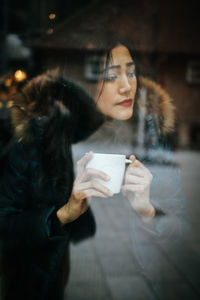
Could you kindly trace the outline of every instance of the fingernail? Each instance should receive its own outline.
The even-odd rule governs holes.
[[[106,176],[106,180],[109,181],[111,179],[110,176]]]
[[[131,155],[130,158],[130,159],[135,160],[136,159],[135,155]]]

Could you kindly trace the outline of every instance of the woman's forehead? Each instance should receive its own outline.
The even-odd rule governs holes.
[[[104,67],[106,63],[109,68],[120,68],[122,64],[128,67],[134,64],[134,61],[127,47],[121,44],[119,44],[111,50],[108,60],[107,62],[106,59],[107,55],[105,55],[104,63]]]

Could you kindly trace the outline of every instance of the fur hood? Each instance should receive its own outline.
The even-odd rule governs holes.
[[[175,116],[175,107],[173,103],[172,104],[172,99],[166,91],[158,84],[154,81],[145,77],[141,76],[140,75],[139,80],[140,88],[144,88],[147,92],[147,97],[145,105],[146,113],[148,114],[152,114],[154,117],[156,121],[158,132],[163,135],[167,134],[173,131],[174,130]],[[138,102],[139,107],[142,106],[142,103],[140,98],[139,97]]]
[[[96,109],[93,99],[86,93],[84,89],[73,82],[50,72],[38,76],[29,81],[22,89],[20,93],[16,95],[12,101],[9,101],[8,105],[12,113],[12,126],[14,129],[15,134],[20,141],[31,142],[34,135],[34,127],[37,126],[41,130],[45,129],[54,121],[55,128],[54,133],[59,134],[65,129],[70,137],[70,141],[74,143],[89,136],[91,134],[103,123],[104,119],[103,115]]]

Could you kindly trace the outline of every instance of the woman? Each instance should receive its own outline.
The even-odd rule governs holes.
[[[133,114],[133,109],[137,86],[135,63],[127,47],[122,44],[118,43],[107,56],[107,60],[105,60],[103,66],[100,66],[100,76],[95,97],[97,109],[107,117],[122,120],[126,120],[131,118]],[[66,205],[62,207],[56,214],[63,225],[78,218],[81,214],[87,210],[88,206],[88,202],[91,196],[96,196],[105,197],[114,195],[106,187],[94,180],[91,181],[91,177],[97,176],[102,178],[104,180],[110,180],[107,176],[98,171],[90,169],[85,169],[86,164],[92,158],[92,153],[87,153],[78,163],[77,172],[77,177],[74,183],[71,197]],[[126,173],[126,177],[125,184],[122,191],[127,194],[130,201],[134,209],[146,222],[155,216],[155,209],[151,203],[149,195],[152,176],[146,167],[131,155],[130,158],[133,162],[129,167]],[[74,201],[84,201],[81,205],[74,206]]]

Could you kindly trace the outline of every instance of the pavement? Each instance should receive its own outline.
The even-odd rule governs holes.
[[[176,247],[166,247],[166,243],[156,243],[152,240],[145,240],[141,249],[146,253],[146,257],[150,273],[145,273],[142,268],[134,243],[136,242],[133,238],[134,230],[133,226],[130,226],[130,208],[122,198],[120,194],[108,199],[99,198],[93,199],[91,204],[95,217],[97,225],[97,231],[94,237],[86,240],[78,244],[72,245],[70,251],[71,268],[69,282],[65,291],[65,300],[72,300],[144,300],[158,299],[163,300],[173,300],[186,299],[195,300],[200,299],[200,236],[199,232],[200,226],[200,207],[199,203],[200,197],[200,152],[185,151],[181,152],[175,152],[175,159],[178,163],[181,170],[183,190],[185,195],[185,203],[187,214],[189,215],[191,227],[188,235],[185,241]],[[159,175],[162,176],[162,169]]]

